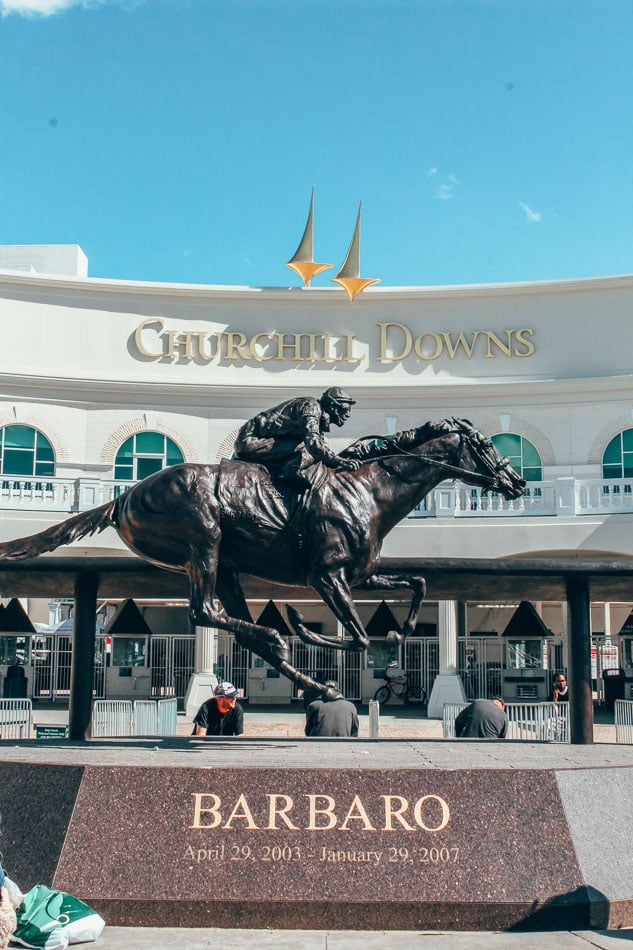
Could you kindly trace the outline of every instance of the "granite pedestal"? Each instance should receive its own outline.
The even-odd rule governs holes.
[[[0,744],[0,806],[4,827],[2,846],[6,870],[24,891],[39,882],[77,895],[98,910],[110,925],[139,926],[398,930],[599,929],[633,925],[633,871],[629,819],[633,788],[633,748],[612,746],[573,747],[503,742],[192,739]]]

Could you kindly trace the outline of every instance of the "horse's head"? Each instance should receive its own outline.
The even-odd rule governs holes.
[[[465,473],[460,477],[467,483],[480,485],[487,490],[498,492],[509,500],[523,496],[526,482],[511,466],[507,457],[500,456],[493,443],[466,420],[462,419],[453,419],[454,427],[452,431],[460,437],[456,449],[455,464]]]

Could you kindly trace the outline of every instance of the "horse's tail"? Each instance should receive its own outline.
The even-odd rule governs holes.
[[[0,543],[0,559],[20,559],[35,557],[86,536],[98,533],[110,526],[116,526],[112,515],[117,504],[116,500],[106,503],[96,508],[75,515],[58,524],[36,534],[22,538]]]

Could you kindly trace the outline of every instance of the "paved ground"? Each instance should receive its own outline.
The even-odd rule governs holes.
[[[385,950],[388,946],[402,950],[547,950],[554,947],[563,950],[590,950],[595,947],[604,950],[626,950],[626,941],[633,942],[633,930],[607,931],[590,931],[524,934],[518,933],[468,933],[448,932],[418,933],[405,931],[375,932],[341,931],[271,931],[243,930],[237,931],[196,929],[184,930],[145,928],[114,928],[106,928],[97,945],[98,950],[224,950],[232,944],[248,950]]]

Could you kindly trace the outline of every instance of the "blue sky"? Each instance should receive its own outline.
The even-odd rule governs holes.
[[[300,282],[284,265],[296,249],[305,224],[311,189],[315,187],[315,259],[340,267],[352,234],[359,200],[363,200],[361,274],[394,286],[569,278],[633,272],[633,5],[628,0],[131,0],[0,0],[0,244],[79,243],[88,255],[90,276],[197,283],[290,286]],[[314,279],[314,286],[330,286],[331,270]]]

